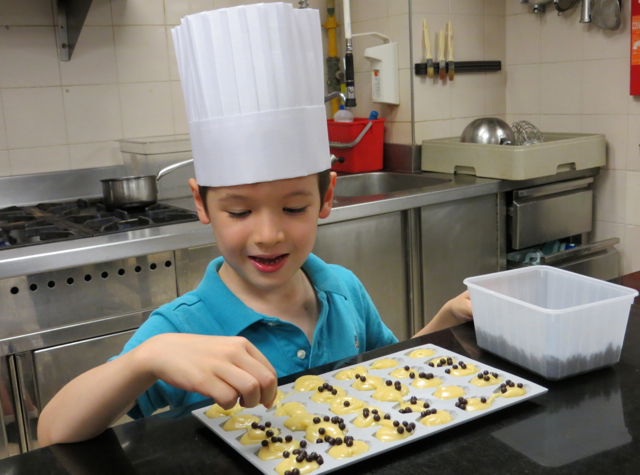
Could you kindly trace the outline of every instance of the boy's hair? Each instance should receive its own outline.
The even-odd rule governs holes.
[[[325,195],[328,189],[329,185],[331,181],[330,169],[317,173],[318,181],[318,187],[321,200],[321,208],[324,201]],[[204,186],[199,186],[199,193],[204,205],[205,211],[207,211],[207,202],[206,200],[207,192],[210,187]]]

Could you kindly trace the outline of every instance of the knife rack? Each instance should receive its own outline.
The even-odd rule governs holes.
[[[460,73],[483,72],[495,72],[503,70],[501,61],[456,61],[454,64],[454,69],[456,74]],[[415,66],[415,74],[419,76],[427,76],[427,63],[417,63]],[[434,74],[437,76],[439,69],[439,65],[437,61],[433,61]],[[448,67],[446,69],[448,73]]]

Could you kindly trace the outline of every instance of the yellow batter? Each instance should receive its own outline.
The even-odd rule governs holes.
[[[254,429],[250,427],[245,434],[241,437],[240,442],[244,445],[250,445],[257,444],[261,443],[261,441],[271,437],[278,436],[280,433],[279,429],[273,427],[265,428],[265,430],[258,428]]]
[[[457,364],[454,364],[451,368],[444,371],[453,376],[460,377],[464,376],[468,376],[473,374],[477,372],[477,368],[472,364],[465,364],[466,367],[464,368]]]
[[[432,409],[430,414],[422,418],[421,421],[422,424],[429,427],[438,425],[442,425],[450,422],[454,419],[449,412],[442,410],[438,410],[434,414]]]
[[[408,401],[403,401],[400,405],[400,409],[404,410],[408,408],[411,409],[411,412],[420,412],[426,409],[424,405],[425,401],[413,397]]]
[[[306,430],[307,427],[312,424],[313,416],[308,413],[304,405],[299,402],[289,402],[282,406],[283,416],[287,415],[290,416],[284,423],[285,427],[293,431],[299,431]]]
[[[356,366],[355,368],[343,370],[335,375],[335,379],[340,380],[348,380],[355,379],[357,375],[367,375],[367,369],[363,366]]]
[[[433,394],[433,396],[443,400],[456,398],[464,396],[466,393],[462,387],[456,386],[442,386],[437,389]]]
[[[513,397],[517,397],[525,395],[527,393],[524,387],[520,387],[516,386],[511,387],[507,386],[506,388],[506,392],[502,392],[497,395],[499,396],[509,398]]]
[[[451,357],[435,357],[427,363],[431,366],[432,365],[436,367],[441,366],[449,366],[455,364],[457,360],[455,358]]]
[[[341,430],[338,424],[335,424],[329,421],[322,421],[318,423],[312,423],[306,430],[306,434],[305,438],[309,441],[315,443],[319,439],[324,439],[327,435],[333,438],[340,437],[344,437],[346,430]],[[323,430],[319,430],[322,428]]]
[[[381,359],[372,363],[372,364],[369,369],[383,369],[392,368],[398,366],[399,362],[393,359]]]
[[[417,359],[422,358],[426,358],[431,356],[436,353],[435,352],[434,350],[426,348],[422,348],[424,349],[418,349],[413,351],[409,354],[409,358]]]
[[[232,431],[244,429],[250,426],[253,422],[260,423],[260,418],[256,416],[252,415],[232,415],[225,423],[223,427],[224,431]]]
[[[316,403],[325,403],[329,404],[333,399],[346,396],[346,391],[340,387],[334,386],[332,390],[324,389],[321,393],[317,388],[314,394],[309,398]],[[337,394],[333,394],[334,391]]]
[[[375,433],[375,437],[382,442],[390,442],[405,439],[414,433],[413,429],[409,430],[401,425],[394,427],[392,421],[385,421],[384,425]]]
[[[414,373],[414,376],[418,374],[416,371],[408,366],[406,366],[402,368],[398,368],[392,371],[389,375],[391,377],[397,379],[406,379],[410,377],[410,373]]]
[[[430,379],[420,378],[415,379],[410,385],[416,388],[421,389],[436,387],[444,383],[439,377],[434,377]]]
[[[477,376],[470,380],[470,383],[474,385],[479,387],[483,387],[495,385],[499,384],[503,379],[496,374],[498,373],[493,373],[493,374],[486,372],[486,374],[478,374]]]
[[[278,442],[274,443],[270,442],[267,446],[263,446],[259,451],[257,455],[261,460],[265,461],[283,458],[283,452],[286,451],[291,452],[294,450],[299,449],[300,445],[298,441],[294,440],[288,442]]]
[[[351,396],[345,396],[343,397],[337,398],[332,401],[330,409],[334,414],[341,415],[350,414],[358,412],[365,406],[366,403]]]
[[[310,473],[318,469],[321,466],[315,461],[308,461],[304,460],[300,463],[296,462],[295,456],[291,456],[285,459],[278,464],[275,470],[279,475],[284,475],[285,471],[290,471],[297,467],[300,471],[300,474],[303,475]]]
[[[494,394],[488,398],[472,398],[466,399],[467,403],[465,406],[465,410],[470,412],[472,411],[476,411],[488,409],[492,404],[495,399],[501,395],[498,394]]]
[[[362,377],[354,382],[351,386],[355,389],[361,391],[371,391],[376,389],[384,384],[384,380],[380,377],[376,376],[364,376],[365,380],[362,382]]]
[[[361,454],[369,450],[369,446],[365,442],[359,441],[354,440],[352,446],[350,447],[343,443],[342,445],[334,445],[328,452],[329,455],[336,459],[340,459],[353,457]]]
[[[208,409],[205,414],[209,418],[216,418],[229,416],[241,412],[244,408],[237,402],[233,408],[226,410],[221,407],[217,404],[215,404]]]
[[[306,392],[311,391],[324,384],[324,380],[318,376],[312,375],[306,375],[298,378],[295,383],[294,390],[300,392]]]
[[[352,421],[352,425],[358,428],[363,428],[370,427],[374,425],[380,425],[384,418],[385,413],[376,407],[368,406],[362,410],[358,416]],[[377,411],[377,414],[372,413],[373,409]]]
[[[307,412],[305,407],[302,403],[298,402],[290,402],[279,406],[276,410],[275,416],[277,417],[290,416],[296,414],[305,413]]]
[[[377,389],[372,395],[371,397],[376,400],[383,402],[402,402],[404,396],[408,395],[409,391],[408,387],[403,384],[400,385],[400,390],[396,389],[395,385],[388,386],[385,384]]]

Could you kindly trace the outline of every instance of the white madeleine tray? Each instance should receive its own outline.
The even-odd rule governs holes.
[[[364,441],[369,447],[368,451],[351,458],[335,459],[327,453],[332,446],[328,443],[307,443],[306,453],[315,452],[323,457],[324,463],[312,473],[316,474],[327,473],[440,432],[535,397],[546,392],[546,388],[492,367],[434,345],[429,344],[405,350],[319,375],[327,383],[366,403],[367,407],[372,406],[379,408],[383,413],[391,415],[391,420],[414,422],[416,427],[407,438],[390,442],[381,442],[374,436],[381,426],[377,425],[362,429],[350,424],[361,412],[339,416],[344,419],[346,427],[345,433],[358,441]],[[431,409],[449,412],[453,419],[446,424],[428,427],[420,423],[422,418],[420,412],[400,413],[398,402],[381,402],[371,398],[373,391],[360,391],[351,387],[355,380],[337,380],[334,376],[341,371],[358,366],[364,366],[369,376],[379,376],[386,380],[398,380],[389,376],[392,371],[408,365],[418,378],[419,372],[430,373],[444,381],[441,386],[460,386],[466,391],[465,399],[488,397],[501,391],[499,383],[491,386],[479,387],[469,383],[478,373],[485,370],[499,375],[503,382],[509,380],[515,383],[523,383],[526,395],[508,398],[496,397],[489,408],[470,412],[456,407],[457,399],[440,400],[432,394],[439,388],[418,389],[410,385],[413,380],[408,378],[399,381],[411,391],[403,398],[407,403],[412,396],[429,403]],[[225,431],[222,427],[230,416],[210,418],[205,415],[209,407],[205,407],[192,412],[196,417],[263,473],[273,475],[277,466],[284,458],[264,462],[256,454],[262,448],[261,444],[243,445],[238,441],[247,430]],[[299,392],[293,390],[295,383],[288,383],[279,388],[285,395],[281,404],[294,401],[303,403],[308,413],[319,416],[336,416],[330,410],[330,405],[315,403],[309,399],[315,391]],[[262,405],[252,408],[243,409],[239,414],[251,414],[260,418],[260,424],[270,421],[273,428],[279,429],[281,438],[291,435],[297,441],[305,440],[305,431],[290,431],[283,425],[289,416],[275,417],[275,407],[268,410]],[[428,367],[428,362],[437,357],[451,357],[457,361],[475,365],[477,370],[473,375],[456,377],[444,372],[452,366]],[[372,363],[381,359],[395,359],[398,363],[397,367],[375,370],[369,369]],[[430,349],[435,352],[431,357],[417,359],[409,358],[409,353],[422,348]]]

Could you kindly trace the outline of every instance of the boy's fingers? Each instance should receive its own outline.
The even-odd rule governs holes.
[[[203,394],[213,398],[216,403],[226,410],[230,409],[235,406],[238,399],[238,395],[235,389],[225,381],[219,378],[208,378],[208,383],[202,390]]]
[[[261,399],[261,387],[257,379],[251,373],[235,363],[220,365],[214,369],[214,374],[217,379],[221,380],[233,389],[235,396],[241,396],[244,407],[254,407],[260,403]]]
[[[265,356],[251,343],[247,341],[247,351],[250,356],[262,364],[262,367],[266,369],[269,373],[265,373],[258,367],[250,366],[249,369],[255,369],[256,371],[251,371],[260,383],[261,389],[261,398],[260,402],[266,406],[270,407],[274,400],[277,394],[277,373]]]

